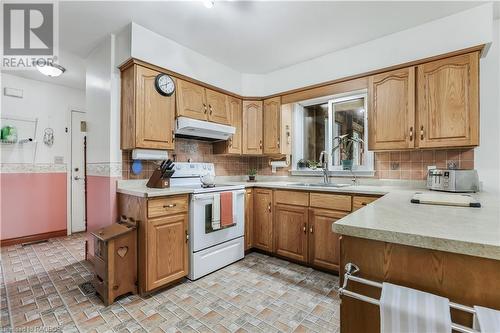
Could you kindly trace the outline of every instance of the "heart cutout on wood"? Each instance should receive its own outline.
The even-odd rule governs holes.
[[[127,253],[128,251],[128,247],[126,246],[122,246],[124,247],[119,247],[117,251],[117,254],[121,257],[123,258]]]

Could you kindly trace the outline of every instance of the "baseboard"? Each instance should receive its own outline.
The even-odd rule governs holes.
[[[44,233],[20,237],[1,240],[0,241],[0,246],[2,247],[14,245],[16,244],[32,242],[37,241],[44,240],[56,237],[62,237],[67,235],[67,230],[66,229]]]

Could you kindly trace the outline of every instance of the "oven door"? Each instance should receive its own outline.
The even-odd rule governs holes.
[[[233,193],[233,225],[229,227],[214,230],[212,224],[212,215],[211,213],[214,202],[214,193],[195,194],[191,196],[190,215],[190,247],[192,252],[196,252],[239,237],[244,236],[244,198],[245,190],[237,190],[235,191],[226,191]]]

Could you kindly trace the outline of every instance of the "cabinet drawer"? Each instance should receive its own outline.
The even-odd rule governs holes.
[[[98,257],[94,257],[93,259],[95,274],[105,281],[107,281],[107,263]]]
[[[188,211],[188,200],[187,196],[177,196],[158,198],[148,200],[148,218],[152,218],[186,212]]]
[[[358,196],[354,196],[353,199],[353,211],[357,210],[378,199],[380,197],[376,197]]]
[[[310,193],[310,205],[311,207],[328,209],[346,211],[351,211],[351,196],[347,195],[342,195],[319,193]]]
[[[278,190],[274,192],[275,203],[287,204],[288,205],[309,206],[309,196],[308,192],[292,191],[284,191]]]

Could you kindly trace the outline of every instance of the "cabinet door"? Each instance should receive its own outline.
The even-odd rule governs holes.
[[[253,246],[264,251],[272,252],[273,248],[272,243],[273,237],[272,200],[272,190],[262,189],[254,189],[254,221]]]
[[[281,110],[280,97],[264,100],[263,123],[263,142],[264,146],[263,151],[264,154],[280,154],[281,118]]]
[[[232,97],[228,97],[228,106],[231,118],[231,126],[235,126],[236,130],[235,134],[229,139],[228,148],[228,153],[233,154],[242,154],[242,100]]]
[[[156,76],[161,73],[144,67],[137,66],[136,71],[136,135],[136,148],[164,149],[174,149],[174,128],[175,106],[175,95],[168,97],[160,95],[155,88],[155,82]]]
[[[334,270],[338,271],[340,254],[340,244],[339,235],[338,235],[332,231],[332,224],[339,219],[347,215],[349,213],[320,209],[310,209],[309,215],[309,264],[330,270]]]
[[[245,237],[244,235],[245,241],[245,251],[253,247],[253,213],[254,207],[253,202],[253,191],[254,190],[250,189],[246,190],[245,201]]]
[[[187,240],[188,228],[188,223],[187,214],[179,214],[156,219],[148,220],[146,241],[147,245],[147,290],[152,290],[188,275],[188,244]]]
[[[212,90],[206,89],[206,97],[208,108],[208,120],[214,122],[223,124],[230,125],[231,121],[231,117],[228,105],[227,95]]]
[[[418,66],[418,146],[423,148],[432,147],[447,147],[474,146],[479,144],[479,121],[478,52],[467,54],[428,63]]]
[[[369,96],[370,106],[368,111],[369,141],[369,150],[405,149],[414,147],[416,131],[415,126],[415,68],[411,67],[371,76],[369,79]]]
[[[178,79],[176,88],[177,92],[177,115],[195,119],[204,120],[208,120],[208,108],[206,100],[205,88],[201,86],[185,81]]]
[[[275,243],[275,248],[276,254],[292,259],[303,262],[307,262],[307,245],[308,237],[307,233],[308,221],[308,207],[285,205],[279,204],[275,206],[275,219],[274,223]]]
[[[254,155],[258,155],[262,154],[263,143],[262,140],[262,101],[243,101],[243,122],[242,120],[243,128],[243,140],[242,144],[243,148],[243,154]]]

